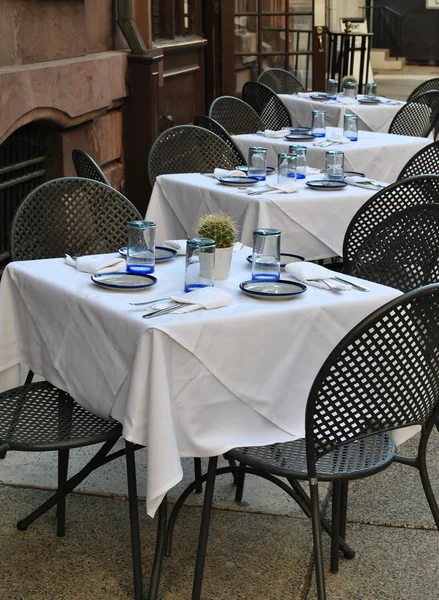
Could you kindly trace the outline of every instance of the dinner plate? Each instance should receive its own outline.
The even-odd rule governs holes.
[[[287,129],[292,133],[311,134],[311,129],[310,127],[290,126],[289,126],[284,129]]]
[[[151,286],[157,283],[157,279],[151,275],[141,274],[134,274],[123,272],[111,272],[107,273],[99,273],[91,276],[91,280],[95,283],[106,288],[120,291],[127,290],[133,291],[137,290],[141,290]]]
[[[285,267],[287,263],[288,264],[294,262],[298,262],[305,261],[305,258],[303,256],[287,253],[281,253],[280,256],[280,267]],[[246,260],[251,264],[252,262],[252,255],[247,255]]]
[[[345,181],[332,180],[314,180],[312,181],[305,181],[306,185],[313,189],[325,191],[335,190],[339,190],[344,188],[348,185]]]
[[[317,93],[310,96],[310,98],[314,100],[325,101],[331,99],[329,95],[324,93]]]
[[[307,290],[307,286],[302,283],[278,279],[280,280],[251,280],[240,283],[239,288],[245,293],[255,298],[266,300],[285,300],[293,298]]]
[[[241,166],[237,166],[236,169],[246,173],[248,172],[248,166],[246,165],[239,165]],[[267,165],[266,170],[266,174],[271,174],[275,172],[275,168],[273,167],[268,167]]]
[[[360,172],[350,171],[344,171],[344,175],[347,176],[352,176],[365,177],[365,174]]]
[[[372,99],[365,98],[361,99],[357,99],[357,101],[361,104],[366,104],[375,105],[380,103],[380,101],[375,99]]]
[[[254,185],[256,183],[258,183],[259,179],[255,177],[239,176],[225,176],[223,177],[219,177],[218,180],[221,184],[232,186],[238,186],[238,187]]]
[[[164,262],[171,259],[177,255],[177,250],[172,248],[168,247],[155,246],[155,262]],[[120,254],[125,257],[127,256],[127,247],[123,247],[118,250]]]
[[[314,135],[310,133],[303,133],[297,132],[299,133],[293,133],[287,134],[284,138],[285,140],[292,141],[311,141],[315,139]]]

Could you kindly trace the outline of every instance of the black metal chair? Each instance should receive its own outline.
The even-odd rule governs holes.
[[[44,183],[29,194],[19,207],[13,220],[11,234],[11,252],[12,260],[29,260],[45,258],[63,257],[65,254],[80,255],[115,252],[119,248],[127,244],[127,225],[130,221],[142,219],[141,215],[126,197],[116,190],[102,183],[77,177],[68,177],[54,180]]]
[[[439,202],[439,175],[419,175],[410,178],[398,181],[388,186],[374,195],[357,211],[347,229],[343,244],[343,273],[350,274],[359,273],[356,263],[358,253],[368,238],[373,237],[381,224],[399,213],[410,208],[427,204],[434,204]],[[389,261],[377,266],[376,275],[372,273],[370,265],[367,278],[406,291],[413,289],[412,280],[408,270],[406,281],[400,278],[396,279],[396,273],[400,274],[400,270],[392,274],[391,269],[385,264],[390,265],[390,254]],[[420,259],[422,254],[405,257],[415,266]],[[397,252],[397,240],[388,239],[389,245],[395,243],[392,252]],[[433,278],[423,283],[435,281]],[[418,243],[423,244],[421,238]]]
[[[210,117],[208,116],[203,115],[197,116],[194,120],[194,125],[204,128],[214,133],[224,140],[235,155],[236,161],[236,166],[243,165],[247,165],[247,162],[240,150],[234,142],[230,135],[227,132],[222,125]]]
[[[174,126],[163,133],[155,140],[150,152],[148,166],[151,186],[155,184],[156,177],[163,174],[184,173],[196,173],[212,171],[217,167],[233,170],[236,166],[236,155],[228,145],[217,135],[206,129],[192,125]]]
[[[258,114],[249,104],[238,98],[231,96],[221,96],[213,101],[209,110],[209,116],[216,121],[231,135],[248,134],[257,132],[265,129],[264,124]]]
[[[439,90],[439,78],[433,78],[423,82],[413,90],[407,98],[407,102],[411,101],[416,97],[428,91],[435,90]]]
[[[428,145],[420,150],[408,161],[399,174],[397,180],[399,180],[417,175],[426,174],[434,174],[439,175],[439,142],[435,142]]]
[[[331,481],[333,485],[332,509],[331,572],[337,572],[340,540],[345,538],[348,482],[375,474],[398,462],[418,469],[424,491],[436,524],[439,530],[439,511],[429,479],[426,462],[427,442],[439,416],[439,285],[435,284],[418,289],[397,298],[375,311],[350,331],[329,355],[316,377],[308,397],[305,422],[305,439],[259,447],[236,448],[227,454],[240,463],[239,472],[256,474],[275,483],[297,501],[306,501],[312,519],[318,600],[326,600],[326,596],[321,529],[324,524],[320,514],[318,485],[320,481]],[[202,477],[206,485],[192,599],[200,599],[214,485],[216,474],[232,471],[230,467],[216,470],[217,456],[209,460],[208,473]],[[419,424],[422,429],[416,457],[399,456],[389,431]],[[310,499],[298,484],[298,480],[309,480]]]
[[[80,177],[93,180],[98,181],[107,185],[111,185],[101,169],[91,156],[81,149],[74,149],[72,152],[72,160],[78,177]]]
[[[277,94],[293,94],[306,91],[301,82],[290,72],[286,70],[278,68],[271,68],[262,72],[258,77],[257,81],[267,86]]]
[[[389,133],[394,134],[421,137],[428,137],[437,124],[439,116],[439,91],[433,90],[417,96],[402,106],[391,122],[389,129]]]
[[[265,129],[279,130],[285,127],[292,126],[292,121],[288,110],[279,98],[276,93],[272,91],[269,87],[261,83],[252,81],[247,81],[242,88],[242,99],[246,102],[255,110],[262,120]]]

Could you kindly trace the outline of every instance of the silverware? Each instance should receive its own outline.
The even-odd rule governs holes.
[[[331,279],[333,279],[342,283],[344,283],[350,285],[354,288],[364,292],[368,292],[371,290],[370,289],[366,287],[350,281],[342,279],[342,278],[335,276]]]
[[[154,317],[169,313],[179,308],[181,308],[181,304],[174,304],[176,305],[169,306],[163,309],[158,310],[152,313],[150,312],[143,315],[142,314],[142,318],[148,319],[150,318],[154,318]]]
[[[325,278],[308,278],[304,281],[317,282],[321,282],[325,283],[328,287],[331,290],[340,292],[347,291],[339,286],[338,286],[330,281],[329,279]]]
[[[164,297],[166,298],[162,298],[149,301],[145,302],[131,303],[131,302],[128,304],[135,306],[139,306],[151,304],[155,304],[160,302],[172,300],[171,299],[170,297]]]

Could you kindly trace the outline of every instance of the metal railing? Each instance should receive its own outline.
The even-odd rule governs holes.
[[[370,56],[371,40],[374,34],[358,34],[336,33],[330,32],[328,35],[328,69],[329,77],[338,79],[340,92],[341,80],[347,75],[355,75],[358,82],[358,93],[363,93],[363,87],[367,81]]]
[[[374,5],[369,7],[363,6],[363,12],[368,21],[369,25],[370,31],[374,33],[373,44],[373,48],[382,48],[389,49],[390,54],[395,57],[402,56],[402,37],[404,14],[393,7],[387,6],[378,6]]]

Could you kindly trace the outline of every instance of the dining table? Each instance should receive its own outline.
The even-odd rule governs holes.
[[[273,227],[282,231],[282,251],[300,255],[310,260],[341,256],[344,236],[347,228],[355,213],[379,189],[371,190],[349,185],[339,190],[312,189],[306,183],[314,180],[321,181],[324,176],[319,173],[298,181],[300,188],[296,193],[254,193],[264,188],[264,182],[246,188],[224,185],[216,178],[202,173],[161,175],[156,180],[146,214],[146,219],[155,222],[158,241],[195,237],[198,219],[208,213],[227,213],[237,222],[240,231],[238,240],[247,245],[252,245],[253,230],[259,227]],[[275,185],[278,175],[274,173],[267,176],[266,183]]]
[[[202,309],[184,314],[167,313],[155,318],[144,319],[145,307],[131,305],[184,294],[185,257],[177,256],[155,266],[156,284],[140,291],[108,289],[95,283],[89,273],[80,272],[61,258],[9,263],[4,272],[0,285],[0,389],[20,384],[20,363],[70,394],[83,407],[105,418],[112,417],[122,423],[124,439],[148,448],[147,471],[140,474],[146,484],[147,512],[153,516],[165,494],[182,479],[181,457],[209,457],[219,455],[236,446],[261,445],[297,439],[304,436],[304,413],[309,390],[320,367],[335,346],[351,328],[371,312],[400,294],[399,290],[351,278],[370,288],[368,293],[355,289],[339,292],[308,286],[306,291],[283,300],[261,300],[242,292],[239,284],[251,278],[251,268],[246,258],[251,249],[245,247],[233,255],[230,277],[214,285],[231,296],[231,304],[211,310]],[[293,281],[290,275],[282,273],[281,278]]]
[[[327,150],[338,150],[344,152],[344,166],[346,170],[364,173],[369,178],[390,183],[395,181],[408,160],[421,149],[433,142],[431,138],[416,137],[366,131],[358,131],[358,141],[347,141],[342,143],[336,139],[344,138],[342,128],[326,127],[326,138],[316,138],[308,141],[298,140],[288,140],[283,137],[268,137],[261,133],[235,135],[232,139],[246,157],[251,146],[259,146],[267,148],[267,165],[275,167],[277,163],[278,153],[287,152],[290,144],[298,144],[306,146],[307,165],[321,169],[325,168],[325,158]]]
[[[345,114],[352,114],[358,116],[358,129],[368,131],[387,133],[393,119],[405,102],[377,96],[377,104],[367,103],[367,98],[363,95],[359,95],[356,99],[346,98],[340,93],[336,99],[319,99],[318,94],[311,92],[305,92],[298,94],[279,94],[279,97],[289,111],[295,125],[311,127],[312,110],[323,110],[326,114],[326,125],[336,127],[342,127]]]

